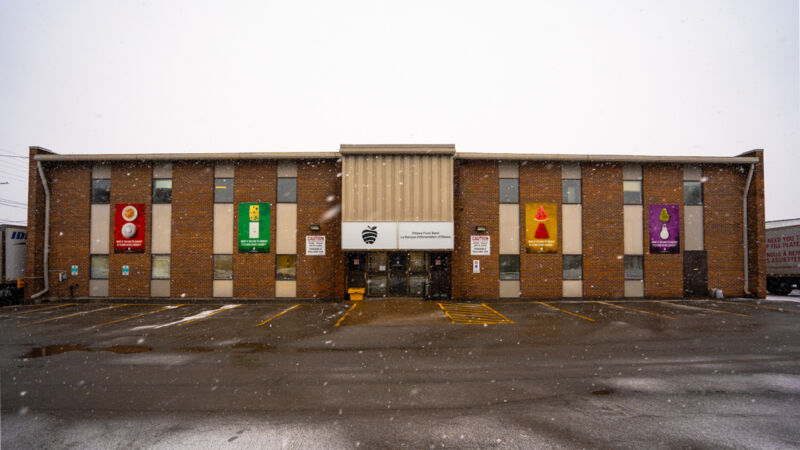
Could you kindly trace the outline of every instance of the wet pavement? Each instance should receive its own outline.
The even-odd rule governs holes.
[[[772,298],[759,302],[744,299],[679,301],[422,302],[414,300],[341,303],[179,304],[63,304],[0,308],[0,393],[3,448],[214,447],[351,448],[428,448],[432,447],[565,448],[609,447],[626,448],[800,448],[800,303],[797,298]]]

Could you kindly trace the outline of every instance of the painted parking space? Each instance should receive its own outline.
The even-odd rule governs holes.
[[[472,303],[449,303],[443,302],[438,304],[453,324],[470,325],[484,325],[513,324],[513,321],[493,308],[483,303],[478,304]]]

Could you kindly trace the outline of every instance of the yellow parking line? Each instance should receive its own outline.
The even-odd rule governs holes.
[[[439,303],[438,303],[439,307],[443,310],[446,316],[455,324],[480,324],[484,325],[491,324],[513,324],[514,322],[495,310],[489,307],[484,303],[480,304]]]
[[[601,301],[594,301],[594,303],[598,303],[618,308],[637,312],[651,315],[672,320],[675,320],[675,317],[664,315],[643,310],[635,308],[626,307],[615,304],[609,302]]]
[[[777,307],[762,305],[740,302],[735,302],[723,300],[717,300],[722,302],[732,304],[739,305],[752,306],[750,307],[760,308],[782,312],[787,312],[800,313],[800,310],[796,310],[789,308]]]
[[[334,326],[335,327],[339,327],[340,325],[349,313],[357,307],[359,303],[354,303],[340,318]]]
[[[17,325],[20,327],[39,324],[62,319],[68,318],[80,315],[84,315],[105,310],[113,309],[124,306],[129,306],[126,304],[121,304],[119,305],[114,305],[92,310],[79,312],[57,317],[42,320],[30,323]]]
[[[284,314],[300,306],[300,304],[296,304],[296,305],[290,307],[273,316],[255,326],[259,327]]]
[[[75,305],[75,303],[68,303],[46,307],[30,310],[16,312],[2,315],[1,317],[8,317],[17,315],[30,313],[34,312],[50,310],[68,306]]]
[[[707,311],[720,313],[734,315],[748,318],[752,318],[752,316],[747,314],[738,313],[724,310],[717,309],[705,308],[689,305],[678,304],[670,302],[664,301],[658,301],[656,302],[666,304],[678,308],[683,308],[681,307],[703,310]]]
[[[220,309],[212,312],[204,316],[193,319],[183,322],[177,324],[177,326],[182,326],[206,319],[222,312],[232,310],[242,305],[240,304],[236,304],[224,309]]]
[[[155,313],[170,309],[176,309],[185,305],[181,304],[176,305],[171,305],[151,311],[146,312],[134,315],[119,319],[107,322],[92,326],[93,327],[98,327],[105,326],[136,318]]]
[[[587,320],[593,322],[597,322],[594,319],[575,313],[559,308],[544,302],[537,302],[538,303],[551,308],[562,312],[568,314]]]

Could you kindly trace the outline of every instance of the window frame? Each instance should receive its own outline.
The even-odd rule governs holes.
[[[234,203],[234,178],[230,177],[220,177],[218,178],[214,178],[214,204],[220,203],[221,204]],[[220,192],[218,186],[220,186],[222,182],[221,180],[229,181],[230,184],[225,186],[225,191],[226,197],[229,192],[230,200],[224,199],[219,199],[217,193]]]
[[[171,254],[151,254],[151,280],[171,280]],[[156,277],[153,269],[155,266],[155,260],[158,258],[167,258],[168,263],[167,268],[167,277],[160,276]]]
[[[498,186],[499,190],[499,203],[504,204],[519,204],[519,178],[499,178]],[[513,183],[510,185],[514,186],[513,197],[513,201],[508,200],[504,198],[504,185],[509,183]]]
[[[644,259],[643,255],[624,255],[624,280],[634,280],[638,281],[644,279]],[[631,275],[629,275],[629,271],[628,262],[634,258],[639,259],[641,262],[640,268],[641,272],[639,277],[635,277]]]
[[[276,254],[275,273],[275,281],[296,281],[297,275],[297,255],[293,254]],[[293,263],[289,269],[291,272],[287,274],[281,272],[282,266],[278,263],[282,259],[287,259],[292,258]]]
[[[505,254],[507,255],[499,255],[499,278],[501,281],[510,280],[520,280],[520,255],[516,254],[510,254],[512,255]],[[514,261],[516,266],[516,271],[503,271],[504,261]]]
[[[278,177],[276,187],[276,203],[297,203],[297,177]],[[292,182],[293,186],[293,192],[291,201],[282,199],[282,184],[285,184],[287,182]]]
[[[703,184],[701,181],[695,180],[685,180],[683,183],[684,205],[687,206],[703,206],[704,199]],[[695,185],[698,187],[699,195],[699,203],[691,203],[687,201],[687,185]]]
[[[562,204],[582,204],[582,180],[573,178],[563,178],[562,181]],[[568,193],[567,184],[572,182],[576,182],[578,187],[577,191],[578,201],[568,201]]]
[[[110,259],[108,254],[90,254],[90,265],[89,270],[90,280],[108,280],[110,272]],[[94,261],[98,259],[105,259],[106,264],[105,277],[99,276],[101,277],[95,276]]]
[[[213,280],[233,280],[233,254],[214,254],[212,258],[212,262]],[[218,276],[217,261],[223,258],[230,258],[230,276]]]
[[[154,178],[152,181],[152,204],[171,204],[172,194],[172,178]],[[169,182],[169,192],[167,200],[162,199],[158,199],[156,195],[158,190],[165,190],[166,188],[160,188],[155,185],[160,182]]]
[[[91,186],[90,197],[91,204],[110,204],[110,186],[111,182],[110,178],[97,178],[91,180]],[[100,182],[107,182],[106,194],[107,198],[105,201],[97,201],[95,193],[96,187],[96,183]]]
[[[583,280],[582,273],[582,255],[562,255],[562,280]],[[579,274],[578,274],[577,278],[570,276],[568,277],[566,272],[567,262],[568,257],[570,259],[574,258],[577,259],[578,263]]]

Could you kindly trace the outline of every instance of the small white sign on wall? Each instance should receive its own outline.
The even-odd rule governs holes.
[[[480,273],[480,260],[473,260],[473,273],[477,274]]]
[[[490,236],[482,235],[472,235],[471,238],[471,255],[490,255]]]
[[[326,237],[318,235],[306,235],[306,255],[321,256],[325,256]]]

